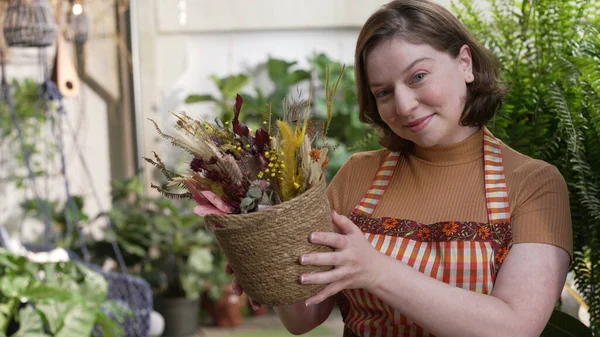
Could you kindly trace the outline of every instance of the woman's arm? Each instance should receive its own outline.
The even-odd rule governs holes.
[[[343,289],[364,288],[415,321],[426,330],[440,337],[447,336],[516,336],[520,337],[539,336],[547,323],[564,283],[570,261],[568,253],[562,249],[551,245],[522,243],[514,245],[504,262],[498,275],[491,296],[455,287],[430,277],[397,260],[378,252],[369,244],[360,230],[346,217],[334,214],[334,222],[345,234],[315,233],[311,242],[335,247],[336,252],[309,254],[302,257],[303,264],[334,265],[334,269],[328,272],[302,275],[302,282],[309,284],[329,284],[322,292],[306,301],[310,304],[315,304]]]

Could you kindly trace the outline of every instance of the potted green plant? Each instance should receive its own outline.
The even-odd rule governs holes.
[[[4,249],[0,249],[0,274],[2,278],[0,285],[0,336],[11,336],[15,337],[30,336],[48,337],[53,336],[92,336],[96,331],[107,337],[124,336],[123,330],[119,325],[130,311],[113,302],[107,301],[108,284],[102,275],[74,261],[51,263],[37,263],[29,261],[25,257],[13,255]]]
[[[113,241],[117,244],[130,273],[143,278],[151,285],[154,297],[154,309],[165,317],[165,336],[188,336],[196,332],[198,321],[199,299],[213,266],[211,247],[213,240],[205,230],[201,218],[191,212],[193,207],[181,201],[174,201],[163,198],[155,198],[145,195],[139,174],[131,178],[112,181],[112,209],[103,215],[110,217],[111,229],[106,231],[106,237],[90,244],[94,263],[103,264],[108,259],[116,260],[113,245]]]
[[[204,225],[199,217],[191,212],[181,212],[168,200],[157,200],[156,205],[168,212],[168,217],[161,217],[154,219],[154,224],[159,227],[171,229],[160,233],[154,259],[149,263],[145,263],[141,276],[153,281],[155,290],[154,303],[155,310],[163,315],[165,319],[165,335],[172,336],[187,336],[193,334],[197,330],[200,304],[199,299],[213,270],[213,258],[211,246],[214,241],[204,229]]]
[[[153,220],[164,216],[159,207],[155,204],[153,199],[144,196],[143,186],[139,174],[131,178],[111,181],[112,209],[97,216],[102,217],[107,217],[111,226],[104,231],[104,237],[88,243],[91,253],[93,262],[99,265],[105,264],[108,259],[118,261],[114,251],[113,242],[116,243],[130,273],[138,276],[143,269],[143,265],[151,260],[151,253],[156,246],[157,239],[162,231],[169,231],[171,228],[157,228]]]

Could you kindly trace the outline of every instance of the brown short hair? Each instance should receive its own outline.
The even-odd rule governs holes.
[[[357,93],[361,121],[375,126],[381,131],[380,144],[393,151],[410,151],[412,143],[396,135],[380,117],[375,100],[369,88],[366,70],[366,59],[370,51],[380,43],[395,37],[399,37],[410,43],[420,44],[424,43],[453,57],[458,57],[461,47],[466,44],[470,47],[473,63],[474,82],[467,84],[467,95],[464,109],[460,121],[462,126],[484,126],[501,106],[506,89],[499,80],[499,65],[493,54],[479,43],[462,23],[444,7],[426,0],[395,0],[387,4],[373,14],[365,23],[359,35],[356,47],[355,58]]]

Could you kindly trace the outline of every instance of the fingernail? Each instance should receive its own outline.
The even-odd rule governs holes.
[[[255,311],[256,311],[260,309],[260,306],[257,305],[253,303],[252,305],[252,309]]]
[[[336,216],[339,214],[334,210],[332,210],[331,213],[332,216]]]
[[[306,308],[307,307],[311,305],[313,304],[309,301],[306,301],[305,304]]]
[[[303,275],[299,277],[299,281],[300,283],[304,283],[305,279],[305,278]]]
[[[299,260],[300,264],[304,264],[305,260],[304,256],[301,256]]]
[[[314,233],[311,233],[309,236],[309,240],[311,243],[314,239]]]

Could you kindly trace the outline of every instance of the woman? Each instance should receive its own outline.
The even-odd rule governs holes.
[[[336,303],[340,306],[345,325],[344,336],[539,336],[548,320],[565,281],[572,252],[572,237],[568,194],[565,181],[554,166],[519,154],[496,139],[484,126],[501,106],[505,91],[499,83],[497,66],[491,54],[481,46],[455,17],[439,5],[424,0],[398,0],[388,4],[369,18],[359,35],[355,57],[360,119],[381,129],[385,150],[355,154],[342,168],[327,189],[337,233],[311,233],[311,243],[333,247],[335,252],[306,254],[301,257],[302,264],[335,266],[331,271],[299,276],[302,283],[327,285],[320,293],[302,303],[274,309],[291,333],[302,334],[321,324],[328,317]]]

